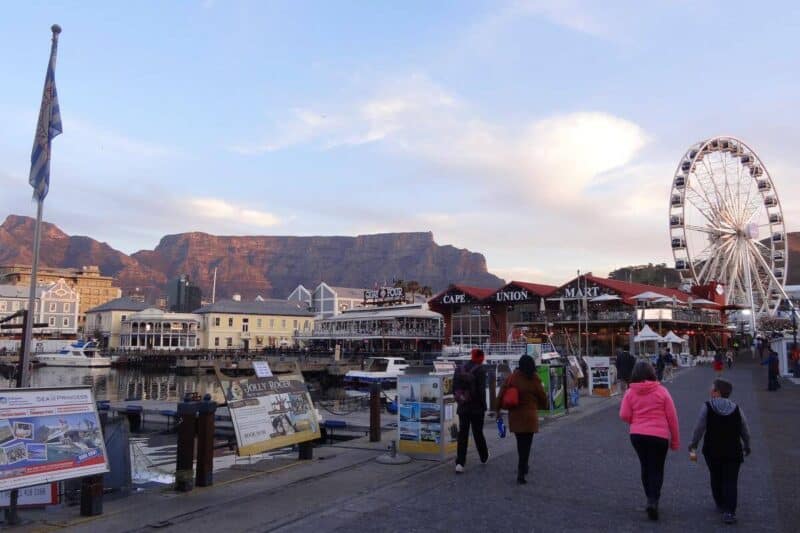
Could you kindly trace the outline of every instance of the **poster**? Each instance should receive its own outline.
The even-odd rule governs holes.
[[[589,376],[590,395],[607,396],[611,396],[614,392],[613,388],[614,382],[613,370],[611,366],[609,357],[584,357],[587,364]]]
[[[105,473],[109,470],[102,432],[91,388],[15,389],[0,390],[0,490],[6,490],[73,478]]]
[[[566,396],[563,377],[564,368],[561,366],[539,365],[537,368],[537,373],[542,383],[543,388],[548,398],[548,408],[546,409],[550,415],[563,414],[567,405],[565,405]]]
[[[451,396],[442,390],[445,386],[452,388],[452,377],[438,375],[401,375],[398,385],[398,420],[400,450],[405,452],[441,455],[444,445],[456,441],[458,426],[451,421],[455,415],[455,406]]]
[[[36,506],[56,504],[59,502],[58,483],[46,483],[19,489],[18,498],[18,506]],[[0,493],[0,507],[8,507],[10,504],[10,491],[4,491]]]
[[[229,377],[217,370],[217,378],[224,393],[236,435],[239,456],[251,455],[319,438],[320,430],[317,415],[304,381],[301,375],[285,375],[261,378],[255,376],[243,377]]]

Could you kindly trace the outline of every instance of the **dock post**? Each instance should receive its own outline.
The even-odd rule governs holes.
[[[195,482],[196,486],[200,487],[204,487],[213,485],[213,466],[214,444],[216,402],[211,401],[211,394],[206,394],[198,406],[197,429],[197,466]]]
[[[496,367],[491,369],[488,374],[489,382],[488,386],[489,390],[489,403],[488,407],[489,411],[492,411],[496,403],[497,389],[497,372]]]
[[[313,460],[313,445],[311,441],[306,441],[299,443],[298,448],[298,460]]]
[[[92,475],[81,478],[80,511],[80,516],[94,516],[101,515],[103,511],[103,475]]]
[[[370,438],[370,442],[379,442],[381,439],[381,414],[380,393],[381,389],[379,383],[372,383],[370,386],[370,425],[369,430]]]
[[[193,471],[194,455],[197,420],[198,402],[189,401],[190,395],[184,396],[184,401],[178,404],[177,409],[179,420],[176,459],[175,490],[185,492],[191,491],[194,487]]]

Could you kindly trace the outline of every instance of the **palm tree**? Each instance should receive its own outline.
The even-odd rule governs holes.
[[[415,294],[419,292],[421,288],[421,284],[417,281],[413,280],[406,283],[406,291],[411,294],[411,301],[413,304]]]

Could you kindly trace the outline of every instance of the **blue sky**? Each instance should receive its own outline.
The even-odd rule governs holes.
[[[50,191],[44,217],[69,233],[90,235],[126,252],[155,246],[160,235],[194,230],[220,234],[350,235],[388,231],[433,231],[436,241],[485,253],[490,270],[508,279],[559,283],[579,269],[600,274],[623,264],[670,261],[666,206],[673,170],[689,144],[712,135],[731,134],[746,140],[764,160],[782,199],[789,230],[799,230],[797,169],[800,8],[795,4],[764,2],[498,2],[204,2],[30,2],[4,6],[0,35],[0,213],[35,214],[27,181],[30,151],[46,65],[51,23],[63,26],[56,75],[65,133],[55,140]]]

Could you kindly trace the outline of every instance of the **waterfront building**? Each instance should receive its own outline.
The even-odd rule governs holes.
[[[78,324],[79,294],[63,279],[59,279],[55,282],[41,285],[36,289],[34,321],[38,323],[47,324],[47,326],[36,330],[36,335],[40,337],[63,338],[74,338],[78,332]],[[27,309],[28,303],[29,287],[21,285],[0,285],[0,320],[22,309]],[[11,336],[17,337],[21,336],[21,331],[15,331]],[[21,324],[22,320],[18,318],[12,322]]]
[[[293,302],[299,303],[303,303],[310,309],[314,308],[313,307],[312,303],[313,299],[312,292],[307,289],[301,284],[293,290],[287,298],[288,301]]]
[[[201,316],[201,333],[200,346],[205,349],[239,349],[246,350],[294,346],[298,335],[312,330],[315,316],[304,304],[280,299],[263,299],[259,301],[242,301],[237,294],[231,300],[221,300],[204,306],[194,312]]]
[[[173,313],[154,308],[149,308],[130,314],[120,320],[120,347],[124,349],[154,350],[197,349],[199,345],[201,316],[193,313]]]
[[[335,316],[317,319],[312,330],[298,334],[298,339],[305,341],[308,346],[332,351],[337,344],[348,353],[367,353],[397,351],[406,354],[416,352],[427,352],[440,349],[444,333],[444,320],[441,314],[431,310],[425,303],[381,307],[377,306],[364,307],[346,310]]]
[[[167,309],[172,312],[186,313],[191,312],[201,307],[202,294],[200,288],[191,282],[187,275],[182,275],[168,282]]]
[[[86,329],[87,335],[98,339],[103,347],[110,348],[120,348],[120,338],[123,321],[133,314],[144,310],[149,307],[145,302],[129,297],[121,297],[87,310]]]
[[[102,275],[98,266],[84,266],[80,268],[59,268],[39,267],[37,274],[37,284],[50,284],[55,283],[62,279],[79,294],[78,321],[78,331],[84,331],[87,311],[102,304],[121,296],[121,290],[114,285],[114,278]],[[5,265],[0,267],[0,284],[7,284],[29,286],[31,275],[31,265]]]

